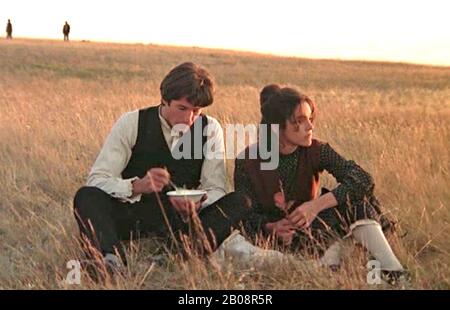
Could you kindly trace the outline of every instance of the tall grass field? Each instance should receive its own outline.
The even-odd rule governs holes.
[[[213,74],[217,85],[214,104],[205,111],[223,124],[257,124],[259,120],[259,92],[264,85],[274,83],[293,86],[315,99],[319,111],[315,132],[316,137],[329,143],[346,158],[353,159],[373,176],[376,184],[375,193],[391,216],[398,220],[397,233],[388,237],[399,259],[412,272],[411,289],[450,289],[450,68],[394,63],[287,58],[240,52],[195,48],[182,48],[151,45],[53,41],[18,39],[8,41],[1,39],[0,47],[0,289],[342,289],[377,289],[386,287],[368,284],[366,263],[370,258],[361,248],[353,244],[346,244],[342,268],[337,273],[324,268],[314,268],[303,262],[301,257],[288,263],[269,267],[241,266],[218,266],[201,259],[182,261],[169,256],[155,264],[155,257],[161,253],[155,240],[143,239],[134,241],[129,245],[127,274],[115,280],[97,283],[82,272],[80,285],[72,285],[65,281],[68,272],[67,261],[81,258],[81,251],[77,243],[78,231],[72,208],[74,194],[85,182],[90,169],[112,125],[124,112],[158,104],[160,100],[159,85],[166,73],[177,64],[187,61],[199,63]],[[229,186],[232,190],[233,160],[227,160]],[[325,175],[322,182],[333,187],[334,179]]]

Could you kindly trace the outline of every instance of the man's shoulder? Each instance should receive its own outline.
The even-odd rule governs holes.
[[[139,115],[139,110],[132,110],[134,111],[129,111],[122,114],[119,118],[116,123],[116,125],[122,127],[133,126],[137,124],[138,123]]]
[[[208,115],[203,115],[206,117],[208,126],[215,127],[213,128],[218,128],[222,129],[222,127],[220,123],[217,119],[213,117]]]
[[[138,118],[139,114],[139,110],[137,108],[136,110],[128,111],[124,113],[120,116],[120,119],[123,119],[128,120]]]
[[[203,114],[206,118],[208,121],[208,123],[211,123],[220,125],[219,121],[216,118],[209,115]]]

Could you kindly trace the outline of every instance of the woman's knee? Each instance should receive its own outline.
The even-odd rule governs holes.
[[[249,198],[245,195],[237,192],[233,192],[226,195],[222,201],[219,201],[218,205],[223,211],[226,215],[229,221],[233,223],[236,223],[246,219],[251,213],[251,202]]]

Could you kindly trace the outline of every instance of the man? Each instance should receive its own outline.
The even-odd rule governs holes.
[[[105,264],[116,266],[125,261],[125,254],[120,241],[139,235],[152,234],[158,236],[170,236],[176,245],[182,236],[190,233],[194,220],[200,220],[201,227],[207,237],[207,241],[202,250],[209,252],[214,251],[229,235],[249,213],[249,203],[245,197],[236,193],[226,194],[226,181],[223,132],[217,120],[202,113],[203,109],[213,103],[213,82],[208,72],[194,63],[183,63],[170,71],[160,85],[161,105],[130,112],[123,115],[113,127],[91,170],[86,186],[77,191],[74,201],[74,208],[76,219],[86,246],[85,251],[87,255],[92,256],[90,249],[94,248],[103,255]],[[174,185],[203,189],[208,193],[202,202],[195,204],[190,200],[170,197],[170,201],[165,193]],[[186,147],[194,147],[190,155],[179,159],[177,151]],[[184,131],[181,135],[174,129],[185,126]],[[186,215],[190,215],[190,219],[187,223],[183,220]],[[197,157],[199,148],[204,151]],[[196,234],[197,239],[202,237]]]
[[[9,18],[7,24],[6,28],[6,32],[7,34],[6,39],[12,39],[12,30],[13,32],[11,21],[10,23],[10,19]]]
[[[66,21],[63,27],[64,41],[69,41],[70,26],[67,21]]]

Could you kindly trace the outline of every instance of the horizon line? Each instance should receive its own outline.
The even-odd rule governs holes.
[[[13,37],[13,40],[48,41],[52,41],[64,43],[76,42],[77,43],[96,43],[109,44],[132,45],[153,46],[177,48],[188,48],[210,50],[214,50],[222,52],[228,52],[254,54],[258,56],[266,56],[278,58],[290,58],[305,59],[315,61],[326,61],[349,62],[360,62],[389,64],[432,67],[441,68],[450,68],[450,65],[442,64],[435,64],[419,62],[403,61],[380,59],[370,59],[348,58],[329,58],[284,54],[279,54],[271,52],[250,50],[235,48],[216,47],[206,46],[184,45],[179,45],[159,43],[131,41],[113,41],[97,39],[93,40],[87,39],[72,39],[68,42],[64,42],[63,39],[39,37],[24,37],[20,36],[18,37]],[[7,41],[4,37],[1,41]]]

